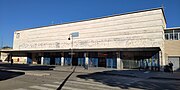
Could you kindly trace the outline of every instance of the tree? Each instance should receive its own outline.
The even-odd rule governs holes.
[[[2,47],[2,49],[11,49],[13,48],[9,46],[6,46]]]

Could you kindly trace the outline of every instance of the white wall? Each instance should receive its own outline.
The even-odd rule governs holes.
[[[13,56],[12,58],[14,62],[13,63],[23,64],[27,64],[27,57],[19,57]],[[18,62],[18,60],[19,60],[19,61]]]
[[[78,38],[74,38],[74,43],[73,48],[80,49],[106,48],[128,48],[149,47],[161,47],[163,50],[164,41],[163,43],[164,34],[163,36],[163,31],[166,26],[161,8],[156,10],[146,11],[137,13],[127,14],[117,16],[98,19],[73,23],[58,25],[51,26],[47,27],[36,28],[27,30],[17,31],[14,34],[14,40],[13,49],[16,50],[38,50],[59,49],[67,49],[71,48],[71,41],[68,40],[69,34],[73,32],[79,32],[80,36]],[[16,33],[20,33],[20,37],[16,38]]]
[[[5,62],[5,60],[8,60],[8,55],[9,55],[9,53],[3,53],[2,51],[0,55],[2,55],[0,56],[0,60],[2,60],[2,62]],[[6,61],[7,62],[7,61]]]

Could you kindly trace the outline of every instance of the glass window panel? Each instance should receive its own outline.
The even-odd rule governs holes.
[[[78,66],[84,66],[85,64],[85,58],[78,58]]]
[[[98,67],[98,58],[89,58],[89,66],[96,67]]]
[[[169,38],[167,37],[169,37],[167,32],[165,35],[165,39],[168,40]]]
[[[60,65],[61,63],[61,59],[59,58],[55,58],[55,63],[56,65]]]
[[[178,40],[178,33],[175,33],[174,36],[174,40]]]
[[[71,58],[65,58],[65,65],[71,65]]]
[[[173,35],[174,34],[170,33],[170,40],[173,40]]]

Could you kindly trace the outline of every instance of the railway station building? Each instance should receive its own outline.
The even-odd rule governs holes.
[[[41,64],[44,65],[56,65],[67,66],[71,65],[76,66],[83,66],[87,65],[90,67],[101,67],[122,69],[125,68],[155,68],[159,69],[168,63],[170,60],[174,62],[179,62],[180,56],[180,35],[179,28],[172,29],[166,29],[166,20],[164,14],[163,8],[157,8],[151,9],[138,11],[127,13],[108,16],[86,20],[79,21],[40,27],[14,31],[14,35],[13,50],[3,52],[9,52],[15,63]],[[176,49],[176,52],[170,48]],[[176,46],[171,45],[172,43]],[[177,68],[179,68],[178,65],[177,63]]]

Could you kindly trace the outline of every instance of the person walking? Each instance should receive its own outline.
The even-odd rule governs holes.
[[[170,60],[169,64],[170,72],[174,73],[173,72],[173,64]]]
[[[13,59],[11,59],[11,66],[13,63]]]

